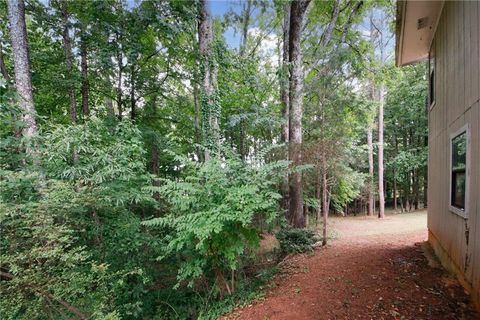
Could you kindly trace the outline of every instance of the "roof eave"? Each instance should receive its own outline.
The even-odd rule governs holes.
[[[400,0],[397,1],[396,16],[396,44],[395,51],[396,55],[395,62],[397,66],[411,64],[426,59],[437,27],[439,22],[444,3],[444,0],[434,1],[422,1]]]

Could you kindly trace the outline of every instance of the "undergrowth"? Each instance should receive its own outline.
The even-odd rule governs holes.
[[[264,295],[263,291],[264,287],[276,272],[276,266],[263,269],[254,276],[246,278],[238,282],[236,291],[220,300],[209,298],[208,294],[204,294],[190,290],[171,290],[163,291],[161,297],[159,297],[159,306],[157,310],[155,319],[194,319],[205,320],[216,319],[238,307],[246,306],[256,300],[262,299]]]
[[[238,290],[238,291],[222,300],[214,302],[209,306],[208,310],[202,311],[197,319],[203,320],[216,319],[222,315],[231,311],[235,308],[247,305],[253,301],[261,299],[265,296],[263,290],[265,284],[270,280],[277,270],[276,267],[271,267],[263,270],[257,274],[257,276],[242,285],[244,286]]]
[[[313,250],[313,245],[317,240],[316,236],[313,230],[305,229],[284,228],[277,233],[276,236],[280,244],[280,249],[282,254],[284,255],[292,253],[299,253],[308,252]]]

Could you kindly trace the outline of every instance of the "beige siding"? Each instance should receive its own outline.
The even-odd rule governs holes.
[[[473,287],[474,297],[480,304],[480,145],[480,1],[462,1],[454,2],[446,1],[435,35],[436,77],[436,101],[429,114],[429,194],[428,201],[429,215],[428,224],[429,230],[444,252],[450,259],[448,263],[452,268],[461,273],[467,285]],[[470,164],[469,205],[468,220],[449,211],[450,155],[450,135],[466,125],[470,127]]]

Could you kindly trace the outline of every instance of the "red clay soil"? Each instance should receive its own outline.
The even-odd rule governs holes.
[[[235,310],[222,319],[258,319],[262,320],[301,319],[468,319],[480,319],[479,314],[474,311],[464,290],[454,278],[439,267],[430,267],[422,249],[427,238],[426,223],[426,213],[419,213],[388,216],[383,222],[373,218],[340,218],[331,220],[338,239],[331,240],[329,245],[317,249],[310,255],[297,255],[287,259],[281,263],[279,272],[265,289],[265,298],[240,309]]]

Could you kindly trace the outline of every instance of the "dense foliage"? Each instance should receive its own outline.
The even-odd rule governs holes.
[[[313,245],[316,241],[315,237],[315,233],[311,230],[307,229],[284,228],[275,235],[278,240],[280,245],[281,252],[284,254],[309,252],[313,250]]]
[[[161,187],[149,187],[165,197],[169,205],[169,212],[160,217],[145,221],[144,225],[162,228],[168,234],[167,241],[160,260],[171,255],[182,255],[182,264],[178,272],[178,281],[189,280],[189,286],[193,286],[193,280],[211,273],[219,288],[224,283],[228,291],[232,291],[225,279],[225,274],[229,274],[238,269],[239,257],[244,254],[246,248],[258,246],[260,239],[256,222],[264,220],[269,224],[276,218],[280,196],[275,190],[281,170],[287,169],[284,162],[274,162],[264,165],[259,161],[256,165],[244,166],[241,160],[234,157],[220,161],[216,159],[204,163],[200,163],[186,159],[180,161],[185,173],[185,178],[174,180],[164,180]]]
[[[36,126],[35,134],[26,136],[23,103],[15,78],[15,56],[6,0],[0,0],[0,312],[2,319],[168,319],[216,318],[234,306],[259,296],[258,290],[272,273],[272,262],[259,247],[264,233],[276,234],[282,254],[310,251],[317,238],[315,230],[287,228],[285,182],[292,173],[302,176],[303,213],[311,227],[331,213],[362,213],[370,193],[375,193],[375,175],[369,175],[367,136],[368,127],[375,133],[379,100],[374,93],[381,86],[386,87],[385,112],[386,198],[390,205],[396,198],[405,210],[424,201],[426,166],[425,67],[420,65],[394,70],[389,59],[378,59],[379,36],[368,23],[378,21],[381,14],[391,19],[392,4],[383,2],[335,0],[312,2],[307,9],[301,44],[304,74],[301,155],[301,163],[293,167],[285,132],[290,122],[283,100],[293,63],[284,59],[290,1],[252,1],[211,3],[210,33],[201,34],[202,1],[84,1],[78,0],[26,1],[26,26]],[[382,31],[389,35],[388,25]]]

